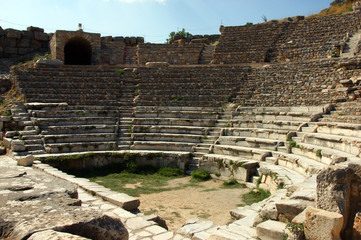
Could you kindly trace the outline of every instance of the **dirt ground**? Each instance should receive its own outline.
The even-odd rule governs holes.
[[[223,182],[215,180],[210,180],[210,181],[199,183],[200,187],[189,187],[182,189],[163,192],[140,196],[140,210],[146,214],[156,214],[166,220],[168,227],[170,231],[176,231],[189,219],[197,217],[206,220],[210,220],[219,225],[224,225],[232,221],[229,211],[238,207],[236,206],[242,203],[241,196],[251,190],[246,188],[226,189],[221,188]],[[190,177],[186,177],[184,178],[176,179],[169,182],[169,187],[175,187],[184,185],[189,183]]]

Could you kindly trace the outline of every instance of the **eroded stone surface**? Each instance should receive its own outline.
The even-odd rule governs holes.
[[[306,239],[315,240],[337,240],[341,239],[340,234],[343,224],[343,217],[340,213],[330,212],[324,210],[312,208],[308,208],[306,211],[306,219],[304,224],[305,228],[305,233]]]
[[[107,216],[101,212],[88,208],[80,207],[81,201],[77,198],[78,194],[75,186],[69,182],[52,177],[36,171],[30,168],[16,167],[16,162],[14,161],[7,166],[2,162],[0,165],[0,176],[1,180],[0,185],[0,228],[2,229],[0,238],[11,239],[25,239],[40,231],[49,230],[64,232],[75,235],[74,239],[82,239],[86,238],[95,239],[128,239],[128,233],[120,219]],[[62,239],[62,236],[56,236],[52,239]],[[35,235],[33,239],[39,239],[39,235]],[[85,238],[77,238],[76,236],[81,236]],[[6,161],[2,157],[1,161]]]

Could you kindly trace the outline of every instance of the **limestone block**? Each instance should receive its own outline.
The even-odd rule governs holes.
[[[6,138],[12,138],[17,135],[17,132],[15,131],[7,131],[5,135]]]
[[[34,32],[34,39],[40,41],[48,41],[49,39],[49,38],[48,34],[39,32]]]
[[[33,39],[34,37],[34,33],[31,31],[22,31],[21,36],[22,39]]]
[[[340,234],[343,224],[343,217],[340,213],[330,212],[324,210],[313,208],[308,208],[306,211],[306,219],[304,223],[306,239],[315,240],[341,240]]]
[[[276,205],[274,202],[271,202],[263,207],[260,213],[260,217],[264,219],[278,220],[278,213]]]
[[[17,47],[20,48],[29,48],[30,46],[30,40],[28,39],[22,39],[17,42]]]
[[[19,39],[21,38],[21,32],[17,30],[11,29],[6,29],[5,31],[8,38],[12,38]]]
[[[164,68],[169,67],[169,63],[165,62],[148,62],[144,65],[148,68]]]
[[[11,148],[11,144],[13,140],[10,138],[5,138],[7,137],[3,138],[3,142],[5,147],[7,148]]]
[[[17,159],[17,164],[20,166],[32,166],[32,165],[34,161],[34,156],[30,154],[31,155],[24,156],[26,157],[21,157]]]
[[[26,150],[25,143],[23,140],[13,140],[11,143],[11,150],[17,152],[21,152]]]
[[[196,221],[198,222],[186,224],[181,228],[177,231],[177,233],[186,237],[191,237],[196,233],[205,231],[212,228],[216,226],[212,221]]]
[[[35,32],[39,32],[43,33],[44,31],[44,29],[37,27],[29,26],[31,27],[27,27],[27,31]]]
[[[283,200],[275,203],[279,216],[280,220],[283,221],[290,221],[296,216],[304,210],[307,206],[311,206],[315,204],[314,203],[309,201],[299,200]]]
[[[286,238],[288,236],[286,228],[286,224],[281,222],[270,220],[269,220],[259,224],[256,228],[257,232],[258,238],[262,240],[282,240]]]

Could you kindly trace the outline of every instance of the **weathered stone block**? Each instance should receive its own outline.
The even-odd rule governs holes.
[[[11,38],[20,39],[21,37],[21,31],[20,31],[13,29],[6,29],[5,32],[6,32],[6,36],[9,38]]]
[[[39,32],[44,33],[44,29],[37,27],[35,27],[31,26],[27,28],[27,31],[35,32]]]
[[[25,143],[23,140],[13,140],[11,143],[11,150],[17,152],[21,152],[26,150]]]
[[[306,239],[313,240],[341,240],[340,234],[342,229],[343,223],[343,217],[340,213],[330,212],[324,210],[313,208],[308,208],[306,211],[306,219],[304,223],[304,229]]]
[[[262,240],[281,240],[285,239],[288,235],[286,232],[286,224],[281,222],[271,220],[267,220],[267,221],[261,223],[256,227],[258,238]]]
[[[28,156],[18,158],[17,160],[17,164],[20,166],[24,166],[29,167],[27,166],[32,166],[32,165],[34,161],[34,156],[32,155],[26,155]]]
[[[40,41],[48,41],[49,39],[49,38],[48,34],[40,32],[36,32],[38,31],[34,32],[34,39]]]
[[[30,39],[20,39],[19,41],[18,39],[17,46],[19,48],[28,48],[30,47],[30,43],[31,43]]]

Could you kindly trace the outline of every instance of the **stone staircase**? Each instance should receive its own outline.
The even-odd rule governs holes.
[[[27,111],[25,105],[21,102],[16,102],[15,106],[11,110],[12,116],[14,121],[18,123],[19,127],[23,127],[23,130],[17,132],[18,139],[24,141],[25,151],[17,151],[19,152],[14,151],[14,155],[17,157],[20,156],[24,156],[30,154],[36,155],[45,153],[44,148],[43,142],[41,137],[39,134],[39,128],[32,123],[30,114]]]
[[[216,45],[204,45],[203,49],[200,55],[199,64],[210,64],[213,59],[213,56],[215,51]]]
[[[353,57],[356,55],[357,51],[358,44],[361,39],[360,37],[361,35],[361,30],[359,30],[359,31],[353,34],[351,35],[353,36],[348,37],[348,39],[346,42],[346,44],[341,54],[341,57]]]
[[[231,112],[232,111],[227,108],[226,110],[221,109],[223,110],[219,114],[214,126],[209,130],[208,135],[206,135],[202,138],[201,139],[201,143],[197,144],[193,149],[193,157],[190,163],[189,164],[189,170],[191,171],[199,168],[199,164],[201,159],[204,155],[208,154],[212,151],[212,147],[219,136],[222,126],[223,128],[225,124],[228,124],[229,118],[230,120],[232,116]]]

